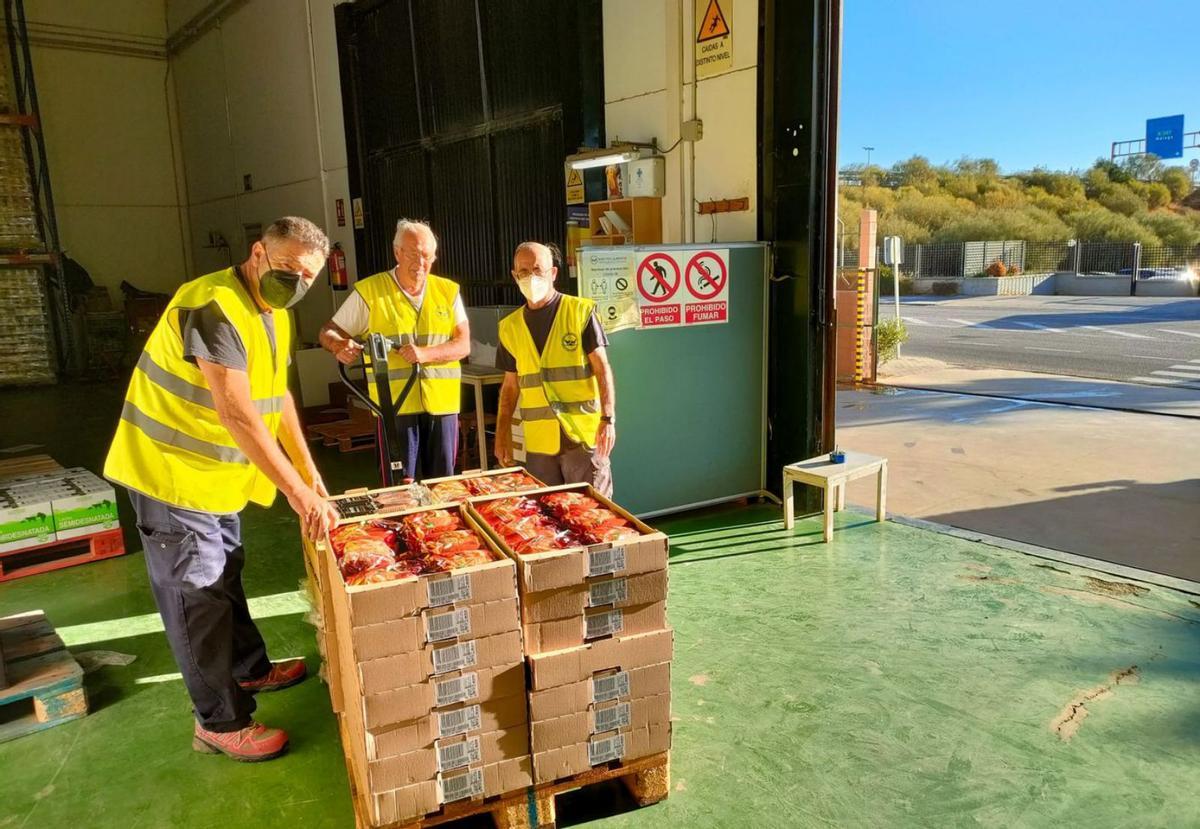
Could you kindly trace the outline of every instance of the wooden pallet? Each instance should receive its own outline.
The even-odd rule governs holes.
[[[489,814],[497,829],[555,829],[557,819],[556,800],[559,795],[618,779],[628,788],[639,807],[648,806],[665,800],[670,793],[670,758],[668,752],[620,764],[597,767],[579,775],[551,783],[531,787],[525,790],[480,801],[463,802],[447,805],[439,812],[411,822],[392,824],[378,829],[425,829],[449,824],[478,815]],[[356,807],[356,823],[359,829],[369,829],[370,825]],[[353,798],[357,808],[359,798]]]
[[[0,553],[0,583],[23,577],[51,571],[67,567],[122,555],[125,551],[122,529],[117,528],[73,539],[49,543]]]
[[[0,743],[86,716],[88,710],[87,696],[82,683],[83,672],[41,611],[33,611],[0,619],[0,644],[7,686],[0,689]]]
[[[374,416],[366,415],[326,424],[317,424],[307,427],[310,440],[321,440],[324,446],[337,447],[342,453],[371,449],[376,446],[376,424]]]

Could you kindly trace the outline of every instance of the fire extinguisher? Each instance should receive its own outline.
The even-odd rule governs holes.
[[[346,290],[348,286],[348,274],[345,254],[341,247],[340,243],[335,243],[329,257],[328,265],[331,286],[335,290]]]

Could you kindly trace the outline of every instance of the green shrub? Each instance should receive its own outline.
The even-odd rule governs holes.
[[[1111,211],[1126,216],[1133,216],[1146,209],[1147,205],[1146,199],[1137,194],[1133,188],[1136,184],[1132,182],[1128,185],[1123,186],[1113,185],[1100,194],[1098,200],[1101,205]]]
[[[888,297],[894,296],[893,278],[890,271],[886,274],[881,272],[879,276],[879,294],[882,301]],[[914,286],[912,278],[902,275],[900,279],[900,294],[905,296],[914,294]]]
[[[1065,220],[1073,229],[1073,237],[1085,241],[1132,242],[1136,241],[1146,245],[1158,245],[1162,242],[1153,231],[1133,218],[1121,215],[1094,205],[1085,210],[1068,215]]]
[[[956,241],[1025,240],[1033,242],[1046,241],[1060,241],[1071,237],[1070,228],[1054,213],[1029,206],[1019,209],[980,210],[973,214],[962,217],[944,226],[934,234],[935,241],[943,242]]]
[[[1167,212],[1157,212],[1144,215],[1140,220],[1142,224],[1151,229],[1164,245],[1187,247],[1200,245],[1200,225],[1186,216]]]
[[[902,319],[891,318],[880,323],[876,328],[877,348],[877,356],[878,364],[883,364],[895,358],[900,346],[909,339],[907,329]]]
[[[1180,202],[1192,192],[1192,180],[1188,172],[1183,167],[1166,167],[1158,180],[1168,188],[1173,202]]]

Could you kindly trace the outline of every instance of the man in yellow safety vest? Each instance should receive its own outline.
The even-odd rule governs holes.
[[[593,301],[556,292],[554,284],[558,272],[550,246],[526,241],[515,250],[512,275],[527,304],[500,321],[496,367],[505,373],[501,390],[494,454],[505,466],[513,463],[511,428],[515,408],[519,405],[529,472],[548,484],[587,482],[607,496],[612,492],[610,456],[616,440],[614,378],[606,353],[608,339],[596,316]]]
[[[246,557],[241,538],[240,513],[249,501],[268,507],[281,489],[311,539],[320,537],[337,519],[303,436],[296,405],[286,385],[293,329],[287,309],[300,300],[324,266],[329,247],[325,234],[306,218],[285,217],[272,223],[241,265],[200,277],[180,286],[150,336],[133,373],[104,470],[105,477],[127,488],[135,510],[151,585],[169,643],[194,707],[193,747],[202,753],[223,753],[242,762],[272,759],[287,750],[288,734],[252,721],[255,693],[282,689],[305,679],[304,660],[272,663],[249,611],[240,576]]]
[[[461,386],[460,360],[470,353],[470,328],[458,284],[429,272],[436,260],[437,240],[428,224],[402,219],[398,222],[393,247],[397,267],[356,282],[353,291],[320,333],[320,343],[344,364],[350,365],[360,357],[364,348],[354,339],[368,333],[385,334],[394,344],[386,368],[395,403],[415,365],[421,365],[420,378],[397,413],[396,424],[400,436],[405,478],[412,480],[454,475],[457,452]],[[378,394],[374,382],[367,383],[373,401]]]

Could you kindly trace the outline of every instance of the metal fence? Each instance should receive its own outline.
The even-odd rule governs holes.
[[[1136,269],[1137,279],[1178,279],[1191,278],[1200,271],[1200,246],[1143,246],[1137,243],[1090,242],[1086,241],[1036,242],[1007,240],[924,244],[906,243],[903,249],[903,263],[899,268],[902,276],[913,278],[952,278],[984,276],[994,263],[1002,261],[1008,274],[1074,273],[1083,276],[1131,275]],[[842,250],[842,266],[853,270],[858,264],[858,249],[847,247]],[[881,243],[877,252],[877,261],[882,267],[883,249]]]

